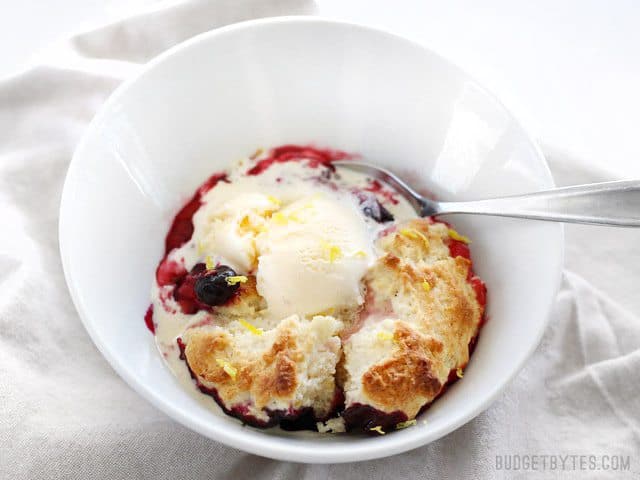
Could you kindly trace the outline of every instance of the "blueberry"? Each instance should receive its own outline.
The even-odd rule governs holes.
[[[226,282],[228,277],[236,276],[234,270],[227,266],[221,265],[214,270],[206,273],[197,279],[195,285],[195,293],[198,300],[203,303],[210,306],[218,306],[227,302],[239,288],[239,284],[230,285]]]
[[[379,223],[389,222],[394,220],[393,214],[388,210],[372,195],[367,195],[361,194],[360,198],[362,210],[364,214]]]

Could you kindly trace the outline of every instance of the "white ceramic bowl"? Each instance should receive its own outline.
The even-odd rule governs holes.
[[[485,279],[489,290],[488,320],[464,377],[422,416],[429,422],[381,437],[369,438],[247,428],[221,412],[208,410],[180,387],[160,357],[143,320],[154,270],[162,254],[164,237],[174,213],[208,175],[257,149],[284,143],[313,143],[359,153],[368,161],[388,167],[443,199],[467,199],[531,191],[553,186],[551,175],[539,150],[506,109],[464,73],[434,53],[404,39],[365,27],[315,18],[293,17],[246,22],[200,35],[164,53],[114,93],[92,123],[73,157],[65,184],[60,215],[60,245],[66,279],[78,312],[97,347],[121,376],[146,399],[179,422],[215,440],[263,456],[303,462],[346,462],[387,456],[424,445],[457,428],[488,407],[538,344],[558,285],[562,259],[562,227],[557,224],[465,216],[447,218],[473,239],[472,252],[478,273]]]

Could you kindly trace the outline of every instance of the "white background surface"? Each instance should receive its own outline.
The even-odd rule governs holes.
[[[543,0],[532,2],[501,0],[463,0],[442,2],[433,0],[318,0],[320,14],[379,26],[416,40],[449,58],[469,72],[501,98],[543,144],[575,155],[584,161],[610,169],[615,176],[626,177],[640,176],[640,27],[640,2],[633,0]],[[52,42],[70,33],[104,23],[135,12],[177,2],[145,0],[23,0],[19,2],[0,0],[0,76],[11,74],[34,60]]]
[[[631,455],[632,472],[551,471],[531,473],[534,478],[640,478],[637,454],[640,450],[640,333],[638,283],[640,276],[640,243],[637,230],[567,226],[566,277],[553,317],[540,347],[501,398],[482,415],[440,441],[396,458],[339,466],[305,466],[251,457],[181,428],[123,384],[89,340],[68,297],[61,272],[56,237],[59,195],[71,152],[96,107],[115,82],[102,60],[91,63],[98,75],[44,69],[2,85],[0,119],[0,196],[8,216],[0,241],[1,278],[0,307],[0,438],[7,439],[0,450],[0,478],[32,480],[38,478],[167,478],[235,478],[376,479],[513,477],[507,472],[495,470],[494,454]],[[562,13],[540,7],[535,11],[482,10],[450,1],[445,11],[434,5],[408,7],[409,3],[372,1],[343,4],[321,1],[324,13],[389,27],[426,42],[474,73],[502,96],[546,143],[587,152],[586,156],[631,171],[635,166],[634,143],[638,99],[633,88],[637,82],[638,63],[631,5],[611,2],[587,14],[585,3],[563,3]],[[0,0],[0,61],[3,71],[11,71],[24,57],[67,30],[116,16],[123,0],[102,5],[93,0],[63,8],[60,0],[18,1]],[[201,18],[222,23],[229,17],[212,15],[210,7],[198,9],[174,22],[164,20],[144,26],[153,45],[167,45],[176,27],[182,32],[196,31]],[[550,151],[551,164],[559,183],[579,183],[606,179]],[[577,55],[586,37],[601,46],[597,56]],[[626,313],[589,283],[609,293],[634,313]],[[145,44],[131,44],[124,53],[143,56]],[[228,5],[246,4],[254,8],[258,1],[226,0]],[[577,64],[590,69],[589,83],[578,70]],[[218,5],[219,0],[196,0],[201,5]],[[107,42],[107,60],[118,42]],[[494,32],[520,32],[504,39]],[[558,40],[569,24],[573,30]],[[528,57],[518,56],[526,44]],[[245,16],[241,7],[233,13]]]

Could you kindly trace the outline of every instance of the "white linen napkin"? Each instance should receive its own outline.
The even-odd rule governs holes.
[[[640,317],[640,299],[636,293],[640,278],[640,236],[637,231],[573,226],[567,227],[567,268],[551,321],[539,348],[509,387],[486,412],[451,434],[425,447],[386,459],[345,465],[308,465],[274,461],[240,452],[198,435],[177,424],[143,400],[116,375],[91,342],[76,313],[66,289],[58,252],[57,221],[62,184],[73,149],[94,113],[119,82],[152,56],[197,33],[236,21],[270,15],[314,13],[312,0],[220,0],[184,2],[79,35],[54,49],[46,62],[0,84],[0,267],[0,479],[82,478],[155,478],[304,479],[519,478],[637,478],[640,473]],[[606,173],[587,170],[558,152],[546,149],[554,173],[560,185],[611,179]],[[629,310],[613,302],[612,295]]]

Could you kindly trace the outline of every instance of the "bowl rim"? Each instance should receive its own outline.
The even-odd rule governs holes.
[[[265,25],[302,23],[345,27],[402,41],[411,47],[423,50],[450,67],[490,99],[501,109],[506,112],[533,148],[551,188],[555,183],[547,162],[539,146],[523,127],[518,118],[495,96],[455,63],[420,43],[384,29],[355,22],[306,15],[269,17],[244,21],[213,29],[196,35],[166,50],[149,61],[116,88],[101,106],[87,127],[72,156],[64,182],[59,211],[58,232],[59,248],[65,280],[74,305],[86,330],[96,347],[120,377],[137,393],[161,411],[184,426],[208,438],[250,453],[279,460],[310,463],[346,463],[382,458],[401,453],[426,445],[457,429],[487,409],[520,371],[533,352],[538,346],[549,322],[552,306],[561,283],[564,260],[564,229],[562,224],[557,224],[558,246],[558,263],[555,267],[556,273],[553,283],[553,293],[545,305],[546,315],[522,359],[513,365],[511,373],[503,383],[488,389],[484,399],[465,413],[456,417],[446,425],[434,430],[430,429],[411,436],[392,436],[338,448],[331,444],[321,444],[309,439],[296,439],[295,444],[287,444],[274,441],[267,435],[258,438],[245,435],[243,431],[214,427],[215,438],[210,429],[168,403],[154,391],[153,387],[139,381],[117,357],[111,353],[94,328],[89,314],[81,301],[77,285],[71,277],[69,251],[65,234],[67,224],[73,221],[66,213],[68,204],[73,202],[69,194],[73,170],[79,167],[81,154],[88,144],[90,137],[113,106],[129,89],[165,60],[192,46],[212,38]]]

